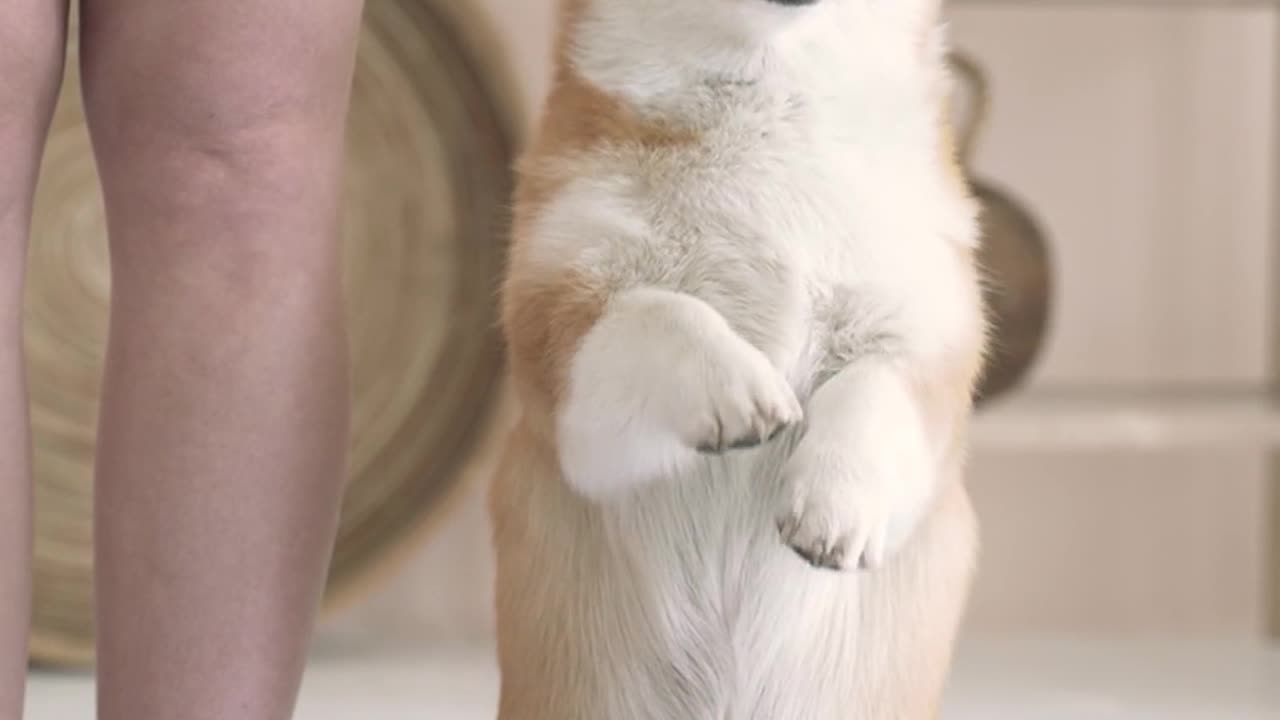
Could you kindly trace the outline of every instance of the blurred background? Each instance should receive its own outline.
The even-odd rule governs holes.
[[[1277,296],[1277,90],[1280,86],[1280,3],[1239,0],[1046,1],[950,0],[951,35],[970,75],[986,80],[986,114],[961,118],[975,125],[969,171],[982,184],[1001,252],[991,260],[1003,283],[1010,386],[986,399],[977,422],[970,484],[983,523],[984,551],[948,718],[1280,718],[1280,656],[1269,648],[1280,635],[1280,415],[1272,403],[1280,348]],[[401,483],[435,483],[448,491],[419,493],[416,520],[367,554],[323,626],[300,717],[481,717],[492,708],[491,554],[483,501],[485,483],[513,407],[495,371],[480,380],[458,463]],[[464,33],[465,78],[490,99],[499,151],[466,150],[468,140],[442,122],[435,144],[463,144],[459,163],[502,163],[526,135],[547,87],[554,0],[420,0]],[[83,677],[37,674],[33,686],[34,718],[60,718],[85,701]],[[395,96],[383,81],[355,113],[405,115],[376,101]],[[397,70],[367,71],[382,79],[407,76],[403,52]],[[371,9],[411,5],[416,0],[370,0]],[[449,182],[423,171],[412,182]],[[431,231],[457,233],[461,221]]]

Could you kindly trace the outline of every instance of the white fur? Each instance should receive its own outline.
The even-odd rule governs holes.
[[[585,79],[658,117],[677,119],[696,131],[700,142],[671,150],[620,147],[585,160],[586,172],[559,194],[528,231],[524,272],[567,266],[607,287],[610,300],[571,361],[567,392],[556,421],[559,467],[581,504],[551,488],[533,490],[542,549],[503,549],[501,562],[539,568],[521,589],[526,621],[576,608],[570,638],[557,638],[553,663],[589,668],[580,687],[564,677],[578,717],[613,720],[880,720],[897,716],[867,690],[912,660],[908,640],[879,628],[913,623],[929,633],[932,612],[952,617],[970,564],[973,528],[962,520],[939,524],[922,540],[939,570],[915,577],[910,557],[892,565],[938,499],[950,435],[926,427],[904,368],[925,365],[962,343],[982,321],[962,252],[975,242],[974,207],[954,191],[939,159],[942,69],[935,37],[917,31],[936,0],[825,0],[812,7],[785,8],[757,0],[593,0],[570,53]],[[759,448],[710,457],[697,448],[769,435],[782,425],[791,429]],[[819,571],[801,561],[787,544],[842,568],[886,567],[884,576]],[[505,712],[504,717],[556,717],[556,708]]]
[[[782,427],[800,421],[802,412],[791,386],[762,353],[737,335],[719,313],[691,295],[644,287],[621,293],[585,340],[572,365],[569,393],[559,422],[560,458],[566,481],[585,495],[601,500],[660,478],[680,475],[694,464],[701,449],[724,450],[738,442],[769,438]]]
[[[934,453],[929,449],[919,414],[901,375],[885,360],[872,357],[845,369],[821,387],[811,400],[808,430],[783,469],[784,486],[789,488],[781,531],[785,540],[811,557],[827,558],[834,565],[877,569],[905,542],[932,497]]]

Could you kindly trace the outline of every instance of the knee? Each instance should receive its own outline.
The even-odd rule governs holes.
[[[303,267],[332,264],[342,177],[343,133],[359,15],[357,3],[270,4],[241,2],[151,3],[125,4],[82,25],[82,79],[85,110],[98,163],[110,225],[113,260],[146,259],[148,264],[180,262],[191,268],[265,266],[279,277],[281,265]]]
[[[129,129],[94,138],[108,203],[118,198],[145,196],[149,203],[188,212],[211,206],[221,212],[249,210],[258,205],[287,206],[295,195],[304,194],[339,171],[341,140],[316,133],[304,119],[281,113],[231,121],[212,116],[191,123],[142,110],[120,123]]]
[[[275,259],[292,264],[302,263],[331,244],[340,193],[343,137],[306,109],[288,101],[277,104],[235,93],[185,98],[179,96],[151,101],[137,95],[88,108],[108,213],[112,221],[112,249],[178,261],[194,253],[198,261],[227,266],[262,265]]]
[[[339,250],[336,206],[340,198],[340,162],[314,143],[314,136],[289,117],[264,117],[252,122],[229,125],[213,122],[175,127],[148,117],[150,132],[143,138],[99,152],[99,163],[110,226],[111,254],[119,293],[150,292],[179,283],[172,291],[198,295],[213,303],[244,307],[279,297],[282,292],[330,299],[338,286]]]
[[[108,203],[144,196],[150,204],[177,204],[186,212],[192,204],[209,203],[222,212],[253,201],[279,206],[294,196],[333,181],[341,160],[345,106],[328,100],[310,86],[319,83],[292,70],[231,61],[221,65],[207,60],[170,57],[168,47],[150,51],[99,53],[84,75],[85,107]],[[156,66],[143,83],[132,69],[143,63]]]
[[[153,122],[148,133],[136,139],[119,139],[99,151],[99,165],[109,217],[113,217],[112,242],[120,243],[151,239],[200,241],[218,239],[217,247],[234,249],[236,245],[274,237],[282,244],[305,228],[321,229],[316,216],[330,216],[328,205],[336,202],[340,171],[339,150],[321,147],[298,125],[288,120],[264,119],[249,125],[226,127],[211,122],[199,127],[167,127]],[[134,232],[140,222],[147,230]]]
[[[280,200],[278,195],[305,189],[331,177],[341,156],[346,106],[313,87],[326,83],[290,68],[276,68],[234,60],[220,62],[171,56],[178,51],[165,45],[158,49],[98,54],[94,66],[86,68],[84,80],[85,109],[107,192],[127,186],[174,201],[209,199],[221,205],[228,195]],[[143,63],[157,66],[142,83],[133,68]]]

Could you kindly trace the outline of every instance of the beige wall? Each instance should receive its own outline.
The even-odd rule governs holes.
[[[1060,280],[1059,309],[1049,351],[1034,383],[1043,388],[1151,388],[1258,385],[1266,380],[1272,212],[1277,38],[1276,10],[1261,6],[1196,9],[1170,2],[1134,6],[963,2],[953,10],[955,39],[987,65],[995,92],[993,115],[976,160],[980,171],[1022,197],[1051,233]],[[1265,524],[1265,456],[1261,449],[1179,449],[1146,455],[1117,448],[1071,454],[1048,447],[1014,454],[979,450],[971,480],[985,527],[986,555],[971,614],[975,631],[1257,632],[1261,628]],[[449,639],[485,638],[489,630],[489,554],[480,493],[485,467],[480,463],[471,496],[394,585],[330,624],[330,633],[372,632]],[[523,73],[526,97],[534,103],[545,88],[550,21],[549,0],[476,0],[489,8],[506,33]]]
[[[1056,329],[1036,382],[1042,386],[1086,388],[1257,386],[1266,381],[1272,312],[1269,304],[1274,186],[1277,29],[1275,8],[1172,9],[1168,3],[1079,7],[968,3],[954,11],[956,40],[987,62],[996,96],[989,134],[977,161],[982,172],[1010,185],[1036,209],[1052,236],[1061,284]],[[1083,455],[1046,454],[1010,456],[979,454],[972,482],[986,525],[987,553],[971,619],[981,628],[1256,632],[1262,627],[1266,494],[1265,455],[1259,450],[1171,450],[1150,456],[1115,449]]]

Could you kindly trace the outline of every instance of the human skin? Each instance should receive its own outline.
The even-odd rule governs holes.
[[[0,720],[16,720],[21,717],[30,611],[31,514],[30,449],[23,362],[21,308],[24,260],[29,237],[34,189],[42,148],[58,92],[65,49],[66,7],[60,0],[9,0],[5,12],[8,20],[0,25],[0,278]]]
[[[334,538],[345,471],[349,394],[338,235],[345,123],[362,3],[358,0],[187,0],[83,0],[80,21],[84,103],[104,191],[114,285],[96,467],[95,542],[99,715],[104,720],[205,719],[283,720],[291,716]],[[26,445],[16,353],[7,342],[0,355],[0,444]],[[1,651],[12,657],[0,681],[13,685],[24,610],[0,620]],[[15,314],[17,275],[6,261],[0,314]],[[0,491],[29,497],[25,466]],[[33,154],[43,134],[32,133],[12,145],[13,152]],[[20,0],[32,13],[49,12],[39,0]]]

